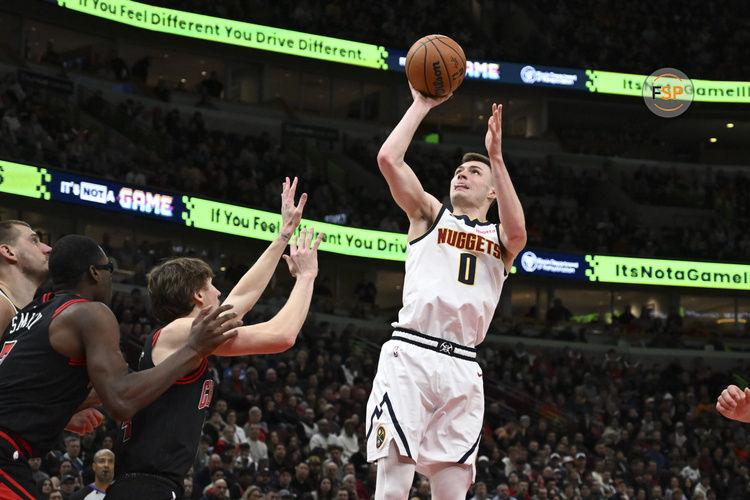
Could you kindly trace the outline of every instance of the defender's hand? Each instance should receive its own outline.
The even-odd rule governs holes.
[[[314,228],[300,230],[299,241],[299,247],[296,235],[290,242],[290,255],[283,256],[289,267],[290,274],[294,277],[298,278],[303,277],[316,277],[318,272],[317,254],[317,250],[322,240],[323,234],[319,233],[317,237],[313,243]]]
[[[299,202],[295,207],[294,201],[298,179],[296,176],[291,183],[289,177],[286,177],[282,187],[281,201],[282,201],[281,207],[282,223],[280,234],[289,236],[286,238],[289,239],[300,223],[304,207],[307,200],[307,193],[303,193],[300,197]]]
[[[66,426],[65,430],[81,435],[83,435],[88,432],[92,432],[104,421],[104,417],[101,412],[93,408],[87,408],[74,414]]]

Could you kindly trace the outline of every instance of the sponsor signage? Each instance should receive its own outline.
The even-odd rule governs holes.
[[[590,92],[602,93],[638,97],[642,97],[645,92],[652,92],[651,87],[653,83],[647,79],[649,75],[642,75],[591,70],[586,70],[586,86]],[[734,81],[715,81],[694,79],[690,78],[689,85],[685,86],[684,95],[698,102],[729,103],[750,103],[750,82]]]
[[[202,229],[269,241],[275,238],[281,224],[281,214],[273,213],[184,195],[183,200],[186,208],[183,217],[186,225]],[[313,226],[316,232],[322,232],[324,236],[320,248],[321,250],[359,257],[401,261],[405,261],[407,246],[406,234],[371,230],[349,227],[328,223],[303,219],[298,230]]]
[[[467,59],[465,78],[469,79],[491,81],[513,84],[539,86],[572,88],[580,90],[586,90],[586,75],[584,71],[575,69],[493,61],[484,61]],[[389,56],[388,63],[389,69],[397,71],[405,71],[406,52],[392,49],[388,49]]]
[[[406,51],[341,39],[277,28],[149,5],[129,0],[56,0],[58,6],[86,14],[148,30],[297,56],[384,70],[404,71]],[[641,97],[646,75],[641,75],[492,61],[483,61],[467,59],[466,78],[514,84],[564,88],[603,93]],[[692,78],[693,100],[705,102],[750,103],[750,82],[697,80]]]
[[[567,254],[528,250],[524,250],[515,260],[515,267],[518,274],[527,274],[550,277],[557,277],[573,279],[586,279],[585,269],[588,267],[583,255]]]
[[[586,261],[589,265],[586,274],[591,281],[627,284],[672,286],[729,289],[750,291],[750,265],[687,261],[618,257],[616,256],[586,255]]]
[[[54,200],[172,222],[210,231],[270,241],[278,234],[281,223],[281,214],[194,197],[160,191],[0,160],[0,192],[46,200]],[[623,284],[692,287],[742,290],[750,291],[750,265],[560,253],[525,248],[515,260],[512,272],[517,274]],[[408,246],[405,234],[349,227],[330,223],[303,219],[299,228],[313,227],[324,235],[320,250],[358,257],[405,261]]]
[[[387,53],[383,47],[369,44],[283,29],[249,23],[149,5],[129,0],[58,0],[57,4],[62,7],[116,22],[130,25],[138,28],[170,34],[297,56],[378,69],[388,69],[385,60]]]
[[[129,0],[46,0],[67,9],[147,30],[291,55],[383,70],[404,71],[406,51],[353,41],[277,28],[149,5]],[[563,88],[637,97],[642,97],[642,91],[647,75],[641,75],[494,61],[468,60],[465,78],[514,84]],[[726,103],[750,103],[750,82],[732,81],[692,80],[691,92],[695,101]]]
[[[171,194],[135,186],[127,185],[62,173],[53,172],[48,187],[52,199],[87,206],[169,221],[179,221],[182,212],[181,197],[176,197]]]

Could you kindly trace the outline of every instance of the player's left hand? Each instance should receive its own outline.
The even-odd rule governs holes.
[[[93,432],[95,428],[102,424],[104,417],[101,412],[100,412],[94,408],[87,408],[74,414],[66,426],[65,430],[82,435],[88,432]]]
[[[300,223],[304,206],[307,200],[307,193],[303,193],[300,197],[298,203],[295,207],[295,196],[298,179],[296,176],[291,183],[288,176],[283,184],[281,197],[282,203],[281,209],[282,221],[281,234],[292,235]]]
[[[493,102],[492,113],[488,120],[488,127],[485,139],[485,145],[490,158],[502,156],[502,106]]]

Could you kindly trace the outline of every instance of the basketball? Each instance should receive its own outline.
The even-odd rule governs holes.
[[[466,67],[466,58],[463,50],[459,44],[449,37],[437,34],[425,36],[414,43],[407,53],[405,67],[407,77],[412,86],[423,94],[432,97],[440,97],[455,91],[463,81]]]

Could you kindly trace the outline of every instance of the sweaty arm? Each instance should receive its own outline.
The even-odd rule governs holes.
[[[190,372],[204,356],[190,345],[184,345],[155,368],[138,372],[128,373],[128,367],[119,349],[119,326],[115,317],[106,305],[96,302],[86,302],[71,305],[61,313],[51,325],[50,336],[54,348],[64,354],[65,349],[55,344],[69,339],[78,344],[87,361],[87,369],[92,383],[106,410],[117,420],[128,420],[138,411],[153,401],[170,387],[174,381]],[[211,317],[219,310],[215,310],[206,319]],[[76,349],[74,345],[66,349]]]
[[[485,139],[485,143],[490,161],[501,226],[500,240],[505,250],[503,257],[505,268],[509,273],[514,259],[526,245],[526,237],[525,218],[522,206],[513,185],[503,159],[501,143],[502,137],[502,105],[493,104],[492,114],[488,121],[488,129]]]
[[[428,98],[424,96],[410,86],[414,101],[381,147],[377,159],[380,170],[388,184],[393,198],[410,219],[409,239],[416,238],[425,232],[439,212],[441,204],[435,197],[425,192],[424,188],[414,172],[404,161],[405,154],[419,125],[433,107],[445,101],[449,96],[442,98]]]

